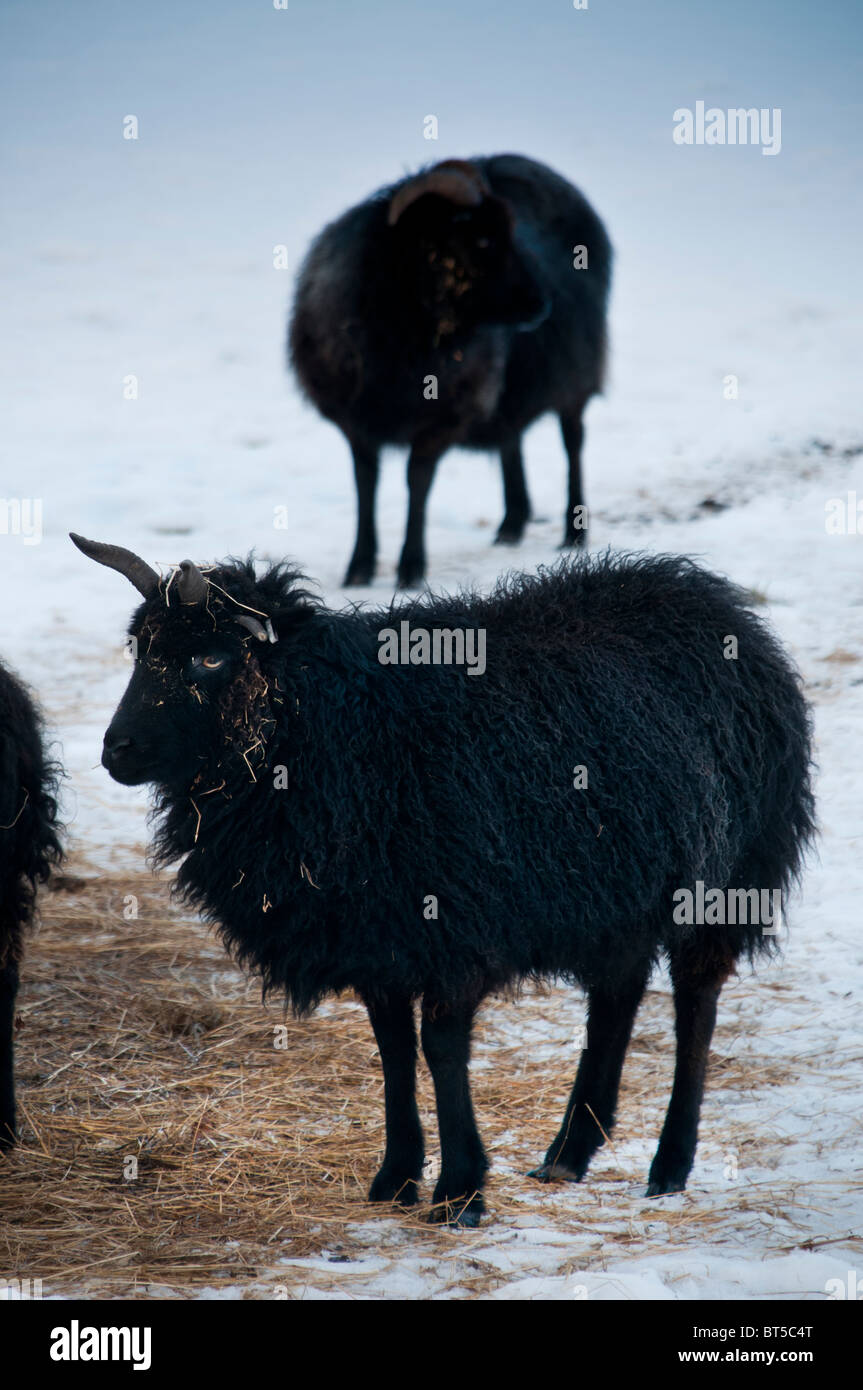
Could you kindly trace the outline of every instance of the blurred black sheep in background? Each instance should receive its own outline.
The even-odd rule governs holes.
[[[425,504],[438,460],[452,446],[501,451],[506,510],[496,540],[517,543],[531,514],[520,445],[524,429],[546,412],[558,413],[570,469],[564,547],[586,540],[580,467],[583,407],[602,388],[606,349],[606,307],[613,255],[603,224],[577,189],[543,164],[514,154],[463,160],[448,160],[378,192],[328,225],[315,240],[300,271],[289,337],[290,356],[305,394],[346,435],[353,454],[358,500],[357,540],[344,583],[368,585],[374,574],[377,549],[374,507],[380,448],[388,444],[408,446],[409,514],[397,579],[401,587],[415,586],[425,575]]]

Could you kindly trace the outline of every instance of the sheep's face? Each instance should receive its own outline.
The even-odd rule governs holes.
[[[267,755],[267,742],[275,728],[284,693],[278,675],[285,670],[286,648],[316,611],[316,598],[295,583],[302,577],[285,563],[273,565],[259,579],[251,558],[201,570],[189,560],[181,562],[166,580],[131,550],[69,533],[77,548],[97,563],[124,574],[144,598],[130,625],[130,651],[135,663],[130,682],[104,737],[102,763],[114,779],[128,786],[151,782],[168,791],[213,791],[239,775],[253,778]]]
[[[438,339],[483,324],[509,325],[527,329],[537,326],[549,312],[549,301],[539,282],[537,268],[528,253],[515,246],[510,210],[498,198],[486,197],[477,207],[461,207],[440,196],[426,195],[405,210],[396,227],[400,243],[400,264],[410,302],[418,301],[434,324]]]
[[[102,763],[114,779],[128,786],[150,782],[173,788],[190,788],[200,781],[210,781],[219,769],[245,753],[252,769],[263,747],[262,722],[267,705],[267,684],[256,655],[252,637],[215,625],[205,610],[169,612],[161,596],[140,609],[131,627],[131,646],[135,659],[131,680],[104,737]]]

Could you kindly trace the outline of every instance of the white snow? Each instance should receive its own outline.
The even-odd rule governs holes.
[[[589,407],[585,462],[592,545],[688,553],[767,598],[766,613],[802,668],[816,713],[820,847],[795,905],[783,961],[728,986],[721,1005],[725,1044],[753,1065],[753,1090],[708,1091],[702,1143],[687,1195],[667,1199],[671,1209],[710,1217],[654,1252],[659,1210],[641,1197],[649,1154],[621,1136],[577,1189],[539,1189],[521,1216],[453,1237],[451,1266],[432,1264],[421,1239],[388,1216],[356,1223],[370,1250],[363,1261],[297,1260],[270,1271],[295,1297],[463,1297],[477,1269],[497,1272],[493,1298],[826,1298],[826,1282],[860,1268],[863,1231],[861,1168],[863,808],[863,534],[829,535],[824,511],[832,498],[863,497],[859,155],[854,147],[855,90],[842,29],[808,33],[800,7],[784,7],[783,41],[771,46],[765,15],[747,48],[702,7],[696,32],[673,6],[617,6],[625,15],[556,13],[531,27],[522,6],[495,4],[488,26],[450,0],[403,18],[397,6],[250,13],[226,0],[178,20],[162,2],[108,23],[109,9],[10,6],[5,300],[12,323],[0,346],[4,425],[0,496],[42,500],[42,541],[0,532],[4,655],[40,694],[68,772],[66,807],[77,845],[106,866],[141,866],[147,795],[114,785],[98,765],[102,733],[129,673],[120,647],[133,596],[127,584],[85,560],[65,537],[69,530],[132,547],[156,565],[248,552],[296,558],[334,604],[353,539],[353,487],[345,441],[301,402],[284,368],[282,343],[293,274],[310,234],[349,202],[420,161],[497,147],[533,153],[575,178],[607,219],[617,250],[609,392]],[[432,586],[493,582],[505,565],[531,569],[554,558],[562,520],[564,464],[555,421],[532,429],[526,446],[535,520],[517,553],[490,547],[501,508],[497,461],[455,452],[442,462],[431,498],[428,543]],[[672,146],[671,113],[703,96],[720,104],[783,106],[783,153]],[[380,574],[365,600],[389,599],[406,509],[403,462],[387,457],[379,496]],[[526,999],[505,1042],[546,1049],[551,1067],[582,1017],[581,1001],[562,993],[554,1027]],[[749,1167],[740,1134],[769,1135],[770,1165]],[[671,1030],[666,984],[655,981],[648,1026]],[[660,60],[657,9],[675,10],[677,26]],[[420,135],[426,110],[440,113],[442,137],[432,146]],[[548,1137],[519,1134],[519,1153],[538,1153]],[[139,141],[121,139],[126,112],[140,116]],[[658,1133],[667,1091],[655,1093],[650,1132]],[[758,1058],[778,1065],[779,1077],[761,1087]],[[445,35],[456,22],[467,43],[453,55]],[[273,269],[274,245],[287,245],[289,272]],[[739,399],[723,398],[726,375],[739,377]],[[738,1177],[725,1177],[729,1150],[740,1149]],[[138,399],[123,399],[127,376],[138,378]],[[524,78],[530,100],[506,96]]]

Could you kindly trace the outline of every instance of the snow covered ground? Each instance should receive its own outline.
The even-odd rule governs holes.
[[[6,301],[12,324],[0,347],[4,404],[0,497],[41,504],[41,535],[28,537],[0,519],[3,654],[39,692],[67,767],[66,811],[77,845],[107,867],[140,866],[147,796],[112,784],[98,765],[102,733],[129,673],[120,645],[133,598],[128,585],[85,561],[65,538],[68,530],[132,547],[156,565],[244,552],[295,557],[334,604],[353,537],[353,487],[344,440],[300,401],[284,369],[282,343],[293,272],[311,232],[350,201],[422,160],[495,148],[532,152],[575,178],[607,219],[617,250],[609,392],[590,406],[585,459],[592,546],[689,553],[755,592],[803,671],[816,716],[821,850],[796,904],[783,963],[727,987],[716,1050],[752,1066],[753,1093],[724,1091],[705,1105],[704,1136],[689,1191],[664,1204],[711,1219],[656,1251],[656,1206],[641,1199],[649,1154],[620,1146],[599,1156],[584,1187],[531,1199],[522,1216],[453,1240],[452,1267],[429,1264],[422,1241],[388,1218],[357,1224],[370,1249],[363,1262],[301,1261],[277,1274],[312,1296],[435,1296],[466,1289],[463,1261],[504,1272],[493,1296],[623,1298],[825,1296],[826,1281],[863,1269],[863,1183],[861,1177],[863,806],[863,526],[832,535],[826,517],[863,494],[861,347],[859,76],[845,53],[861,23],[849,5],[761,5],[721,7],[727,26],[702,11],[699,30],[679,4],[616,6],[617,15],[508,4],[422,7],[318,5],[255,13],[227,0],[176,17],[161,2],[119,18],[102,3],[73,18],[56,6],[8,5]],[[501,508],[497,461],[455,452],[442,462],[431,499],[428,544],[432,585],[491,584],[506,564],[531,569],[554,558],[564,500],[562,451],[554,421],[540,422],[526,439],[535,520],[518,553],[490,547]],[[671,142],[671,112],[702,97],[720,104],[783,107],[783,152],[770,159],[756,149],[680,149]],[[387,458],[379,497],[380,574],[364,600],[389,599],[406,507],[403,462]],[[556,1014],[510,1011],[506,1045],[546,1049],[551,1066],[581,1005],[563,995]],[[726,1176],[729,1154],[752,1131],[765,1159]],[[655,1027],[671,1030],[664,981],[656,981]],[[441,140],[422,141],[426,112],[441,114]],[[139,114],[139,141],[122,140],[126,114]],[[273,247],[284,244],[289,271],[273,269]],[[743,11],[756,18],[742,57]],[[488,1035],[476,1065],[495,1064]],[[724,398],[727,375],[739,379],[737,399]],[[138,399],[123,398],[127,377],[137,378]],[[514,83],[527,83],[524,104],[511,100]],[[544,1219],[552,1201],[572,1218]],[[449,55],[453,25],[467,42]],[[657,1133],[666,1094],[654,1098]],[[537,1136],[519,1136],[528,1159]]]

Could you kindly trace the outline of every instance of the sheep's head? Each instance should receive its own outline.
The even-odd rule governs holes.
[[[394,242],[394,260],[405,285],[406,303],[418,303],[433,322],[438,340],[479,324],[506,324],[528,329],[535,327],[549,314],[549,300],[538,279],[538,267],[527,251],[516,244],[513,216],[508,204],[493,194],[474,164],[450,159],[401,184],[389,201],[388,222]]]
[[[267,739],[275,724],[275,711],[281,703],[275,658],[277,635],[273,618],[284,628],[283,597],[286,576],[276,570],[257,587],[251,564],[228,565],[203,571],[186,560],[164,579],[130,551],[73,536],[72,540],[87,556],[126,575],[145,599],[133,616],[129,631],[134,666],[129,685],[105,734],[101,762],[115,780],[129,786],[150,782],[171,790],[211,790],[223,778],[241,775],[252,777],[265,758]],[[289,611],[296,616],[313,610],[294,600]]]

